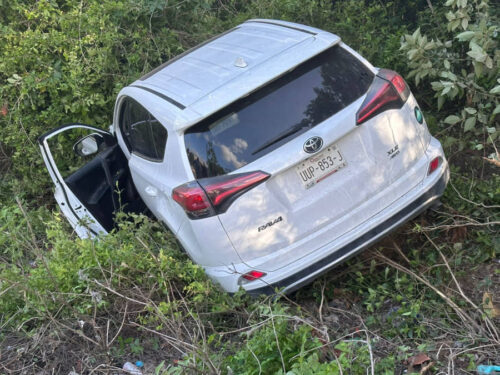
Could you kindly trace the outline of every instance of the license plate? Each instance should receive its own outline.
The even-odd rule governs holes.
[[[331,145],[318,154],[307,159],[300,163],[296,168],[296,172],[300,180],[305,188],[308,189],[336,172],[347,165],[346,161],[342,155],[337,145]]]

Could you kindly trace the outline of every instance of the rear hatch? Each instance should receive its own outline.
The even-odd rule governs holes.
[[[233,245],[243,261],[248,262],[264,256],[273,256],[277,250],[285,256],[287,251],[294,250],[288,260],[293,261],[352,229],[393,202],[412,188],[412,184],[398,182],[403,175],[415,174],[411,180],[416,185],[426,173],[415,165],[418,160],[425,153],[414,123],[406,119],[408,108],[378,112],[361,125],[356,124],[357,113],[370,88],[377,79],[372,70],[341,46],[335,46],[315,57],[256,92],[226,108],[186,131],[185,136],[186,149],[193,172],[197,179],[258,170],[271,174],[269,179],[238,197],[219,218]],[[391,184],[391,194],[385,194]]]

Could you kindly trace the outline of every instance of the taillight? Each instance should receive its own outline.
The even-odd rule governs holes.
[[[251,172],[213,177],[200,179],[186,183],[174,189],[172,193],[172,197],[185,211],[190,219],[199,219],[219,214],[225,212],[234,200],[244,193],[256,186],[270,177],[270,175],[261,171]]]
[[[261,278],[265,276],[267,274],[261,271],[253,270],[242,275],[240,280],[240,284],[243,282],[247,282],[256,280]]]
[[[174,189],[172,193],[172,198],[183,208],[190,218],[195,219],[211,216],[215,214],[211,204],[208,199],[204,191],[198,183],[197,181],[191,181]]]
[[[364,122],[380,113],[389,109],[398,109],[402,107],[410,95],[410,91],[408,86],[404,80],[400,75],[393,71],[385,69],[380,69],[372,84],[364,101],[356,115],[356,123],[359,125]]]
[[[438,169],[438,168],[441,163],[441,157],[435,157],[429,164],[428,175],[429,175],[434,172],[434,171]]]

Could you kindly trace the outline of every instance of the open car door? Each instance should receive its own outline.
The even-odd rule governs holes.
[[[115,214],[120,211],[137,213],[145,211],[145,206],[137,192],[131,178],[126,158],[118,145],[114,136],[108,132],[92,126],[81,124],[68,124],[50,131],[39,137],[39,143],[45,164],[55,185],[55,198],[61,210],[75,230],[81,238],[93,237],[97,235],[111,231],[115,225]]]

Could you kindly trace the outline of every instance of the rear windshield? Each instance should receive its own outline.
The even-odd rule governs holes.
[[[268,153],[331,116],[344,108],[366,93],[373,79],[374,74],[354,56],[339,46],[335,46],[311,59],[248,96],[235,102],[187,130],[185,134],[185,143],[188,156],[195,178],[211,177],[231,172],[251,162]]]

